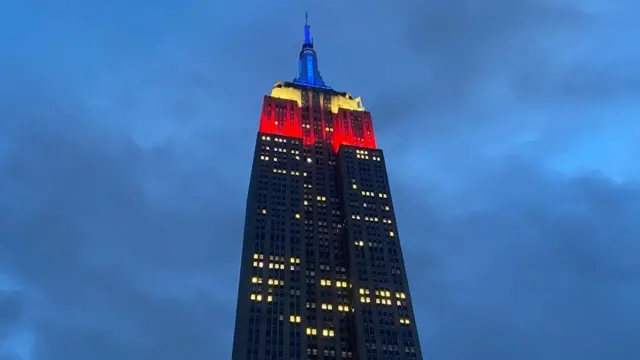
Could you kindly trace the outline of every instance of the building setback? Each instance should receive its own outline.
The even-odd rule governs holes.
[[[377,148],[371,116],[365,109],[361,99],[333,89],[326,85],[320,74],[309,25],[305,22],[303,43],[299,58],[298,76],[292,82],[278,82],[264,99],[256,143],[247,202],[232,360],[289,360],[316,359],[395,360],[422,359],[421,351],[388,180],[383,151]]]

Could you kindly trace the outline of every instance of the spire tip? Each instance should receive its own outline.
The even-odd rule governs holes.
[[[305,16],[304,35],[304,44],[312,44],[312,41],[310,33],[310,27],[308,23],[308,11],[305,11]]]

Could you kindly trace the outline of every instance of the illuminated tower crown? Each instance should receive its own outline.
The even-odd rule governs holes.
[[[304,40],[299,56],[298,69],[298,77],[293,81],[296,83],[313,86],[323,87],[327,87],[319,72],[317,55],[313,46],[313,40],[310,33],[310,26],[308,22],[308,13],[305,11]]]

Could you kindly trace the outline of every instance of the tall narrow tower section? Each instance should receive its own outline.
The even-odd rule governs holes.
[[[247,204],[232,360],[301,360],[306,359],[343,360],[421,360],[422,356],[394,211],[383,151],[377,148],[371,116],[360,99],[327,86],[320,73],[309,24],[305,21],[303,42],[299,57],[297,78],[289,82],[278,82],[264,99],[257,136]]]

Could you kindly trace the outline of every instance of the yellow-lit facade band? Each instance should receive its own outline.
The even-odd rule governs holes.
[[[355,111],[364,111],[366,110],[363,104],[361,97],[353,98],[350,94],[346,93],[345,95],[337,95],[321,94],[321,102],[329,101],[331,105],[331,109],[332,113],[338,113],[339,109],[343,109]],[[295,101],[300,107],[302,104],[302,93],[304,90],[288,86],[281,82],[277,82],[273,87],[270,96],[275,98]]]

